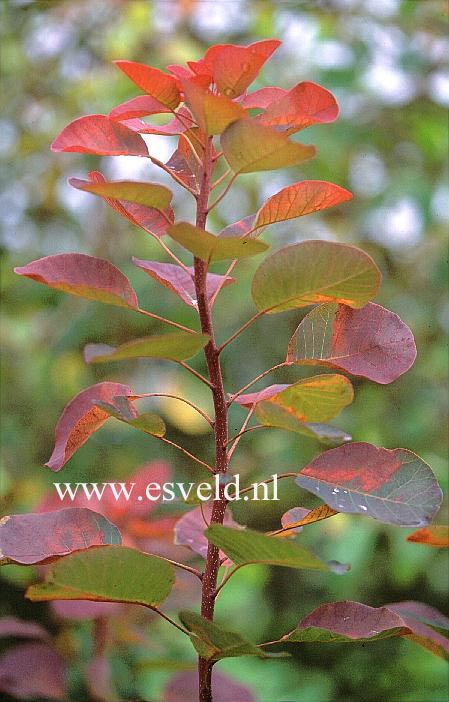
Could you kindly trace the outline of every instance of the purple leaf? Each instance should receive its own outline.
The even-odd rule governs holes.
[[[165,689],[163,699],[164,702],[197,702],[199,693],[198,680],[198,673],[195,671],[188,671],[179,673],[170,680]],[[236,682],[227,676],[218,672],[214,672],[212,684],[214,702],[255,702],[255,698],[250,689]]]
[[[60,701],[67,699],[66,680],[66,666],[61,656],[52,648],[48,645],[43,643],[26,643],[10,649],[0,658],[0,690],[7,694],[22,700],[35,700],[43,698],[55,699]]]
[[[0,618],[0,638],[13,637],[45,640],[49,638],[48,632],[39,624],[37,622],[22,620],[14,616],[5,616]]]

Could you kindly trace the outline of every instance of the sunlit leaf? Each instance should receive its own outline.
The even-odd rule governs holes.
[[[340,110],[332,93],[321,86],[311,82],[306,81],[298,84],[281,97],[274,100],[260,117],[261,123],[280,128],[289,134],[296,132],[315,123],[330,123],[337,119]]]
[[[185,107],[181,107],[174,115],[173,119],[162,125],[154,125],[137,118],[126,119],[121,123],[131,130],[140,134],[148,134],[168,136],[179,135],[189,131],[195,124],[189,111]]]
[[[440,507],[442,494],[437,481],[429,466],[415,454],[405,449],[390,449],[378,448],[366,442],[347,444],[327,451],[312,461],[299,472],[296,482],[301,487],[318,496],[332,508],[341,512],[365,514],[386,523],[396,524],[400,526],[423,526],[429,523]]]
[[[102,344],[89,344],[85,346],[84,355],[86,363],[99,363],[137,358],[160,358],[178,361],[183,361],[193,356],[201,350],[209,341],[209,335],[183,332],[174,332],[168,334],[145,337],[124,343],[118,347],[114,347]]]
[[[401,617],[387,607],[374,608],[367,605],[351,601],[342,601],[324,604],[305,617],[298,625],[296,629],[284,637],[285,641],[301,643],[311,642],[322,643],[364,642],[398,636],[411,632]]]
[[[235,173],[247,173],[259,171],[272,170],[295,165],[311,158],[315,155],[315,147],[291,141],[286,135],[259,123],[252,119],[246,118],[232,123],[224,132],[221,137],[221,145],[226,159]]]
[[[175,78],[155,68],[143,64],[125,60],[115,60],[115,65],[121,70],[139,87],[145,92],[163,104],[171,109],[175,109],[180,101],[180,93],[177,86],[177,82]]]
[[[134,203],[149,208],[153,208],[164,211],[169,205],[172,198],[172,194],[170,190],[164,186],[159,184],[134,181],[120,181],[88,182],[75,178],[70,178],[69,183],[75,188],[110,199],[119,200],[123,200],[128,203]]]
[[[243,258],[259,254],[269,248],[268,244],[248,238],[240,238],[236,237],[220,238],[187,222],[180,222],[171,226],[168,230],[170,236],[195,256],[207,262]]]
[[[52,565],[47,573],[45,582],[29,587],[25,596],[32,601],[46,601],[58,599],[67,600],[80,599],[96,601],[121,602],[155,606],[161,603],[171,591],[175,578],[173,566],[162,558],[122,546],[103,546],[69,555]]]
[[[127,219],[133,224],[158,237],[166,233],[168,227],[174,220],[174,212],[169,205],[163,213],[152,207],[147,207],[127,201],[114,199],[109,197],[104,197],[104,199],[116,212]],[[71,184],[81,189],[85,189],[84,185],[88,185],[92,183],[106,183],[108,182],[101,172],[97,171],[92,171],[88,173],[89,181],[84,181],[77,179],[69,179]],[[77,180],[76,186],[72,181]],[[79,187],[82,183],[82,188]]]
[[[295,218],[335,206],[351,199],[352,195],[348,190],[329,182],[312,180],[299,182],[286,187],[268,199],[259,210],[256,217],[255,227],[260,227]]]
[[[109,414],[94,405],[96,401],[112,403],[116,396],[133,396],[133,392],[129,386],[111,382],[101,382],[82,391],[73,398],[66,406],[55,428],[55,445],[52,455],[46,464],[52,471],[59,471],[76,451],[87,441],[91,434],[98,430],[108,418]]]
[[[276,86],[265,87],[245,95],[240,99],[240,104],[247,109],[266,109],[270,104],[284,96],[288,92],[284,89]]]
[[[17,563],[27,565],[44,562],[93,546],[121,544],[121,538],[120,533],[116,526],[102,515],[89,509],[74,507],[51,512],[12,515],[3,517],[0,521],[0,564]]]
[[[196,293],[193,276],[194,272],[194,268],[189,268],[190,274],[183,268],[175,264],[163,263],[155,261],[150,261],[133,258],[133,263],[149,275],[174,293],[188,305],[197,309]],[[209,301],[218,289],[236,281],[230,276],[226,276],[209,273],[207,274],[206,291]]]
[[[263,65],[279,46],[281,42],[277,40],[263,40],[244,47],[230,44],[212,46],[205,52],[204,63],[210,71],[212,77],[220,92],[232,98],[237,97],[254,81]]]
[[[203,132],[208,135],[221,134],[226,128],[231,123],[246,116],[246,112],[240,105],[224,95],[217,95],[202,87],[196,84],[194,79],[182,81],[182,83],[185,95],[185,99],[190,108],[197,123]]]
[[[255,221],[256,215],[253,214],[246,217],[225,227],[219,234],[218,236],[223,238],[232,237],[239,237],[244,236],[253,229],[253,226]],[[261,230],[257,230],[257,234],[259,234]]]
[[[69,253],[52,255],[33,261],[22,267],[15,267],[14,272],[53,288],[74,295],[92,300],[123,307],[138,308],[138,302],[135,292],[126,276],[108,261],[95,257],[78,253]]]
[[[328,374],[302,379],[284,389],[269,398],[258,402],[256,406],[256,415],[260,422],[267,425],[276,426],[304,434],[305,429],[297,423],[327,421],[338,415],[343,408],[353,401],[353,392],[352,385],[345,376]]]
[[[225,658],[252,655],[260,657],[265,657],[264,652],[259,648],[245,639],[239,634],[228,630],[214,622],[212,622],[193,612],[184,610],[179,613],[179,617],[183,624],[191,633],[190,637],[193,645],[200,656],[209,661],[216,661]]]
[[[315,308],[303,318],[289,343],[287,361],[299,364],[323,365],[343,370],[357,376],[362,376],[383,384],[392,382],[410,368],[416,357],[416,348],[412,333],[406,324],[394,313],[374,303],[369,303],[361,309],[353,309],[347,306],[330,303],[326,303]]]
[[[282,530],[273,533],[273,535],[280,536],[287,536],[302,531],[303,526],[335,516],[338,512],[327,505],[323,504],[311,510],[306,509],[299,507],[293,508],[285,513],[281,518]]]
[[[57,152],[76,152],[101,155],[128,155],[148,157],[148,149],[142,137],[136,132],[104,115],[98,114],[81,117],[75,120],[65,127],[52,143],[51,150]]]
[[[270,313],[275,313],[322,302],[339,302],[355,308],[363,307],[376,294],[380,284],[381,274],[371,257],[363,251],[353,246],[321,240],[310,240],[282,248],[264,260],[256,271],[252,286],[252,295],[258,310]]]
[[[149,95],[140,95],[118,105],[111,110],[109,114],[109,117],[115,120],[124,120],[157,114],[166,113],[171,113],[171,109],[164,105],[154,98]]]
[[[115,406],[106,402],[98,401],[96,406],[102,411],[106,412],[108,416],[113,417],[147,434],[158,437],[165,436],[166,428],[164,421],[159,416],[154,413],[150,412],[138,414],[127,398],[121,397],[114,398]]]
[[[257,564],[275,565],[301,569],[305,568],[310,569],[329,570],[327,564],[303,547],[295,543],[280,539],[247,529],[243,530],[230,528],[214,524],[206,529],[205,534],[208,540],[220,548],[236,565]]]
[[[407,541],[411,542],[424,544],[428,546],[443,547],[449,547],[449,525],[430,525],[430,526],[420,529],[407,536]]]
[[[8,649],[0,658],[0,691],[13,699],[26,700],[55,700],[59,702],[67,698],[67,666],[62,656],[51,645],[41,642],[30,642],[21,644]]]

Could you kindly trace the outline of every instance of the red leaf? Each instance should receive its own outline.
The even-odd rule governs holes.
[[[449,547],[449,525],[431,525],[425,528],[420,529],[407,536],[407,541],[411,542],[424,544],[429,546],[442,547]]]
[[[239,100],[240,104],[247,109],[266,109],[269,105],[283,97],[288,91],[279,87],[274,86],[272,87],[266,87],[247,94]]]
[[[206,51],[204,62],[211,72],[219,91],[232,98],[236,97],[245,91],[257,76],[261,68],[279,46],[281,42],[277,40],[263,40],[245,47],[228,44],[212,46]]]
[[[254,223],[257,216],[253,214],[246,217],[236,222],[231,224],[226,227],[217,235],[221,238],[243,236],[247,235],[253,228]],[[253,236],[256,236],[261,232],[259,231]]]
[[[303,181],[286,187],[268,199],[259,210],[256,217],[256,226],[260,227],[302,216],[329,208],[342,203],[351,199],[353,195],[347,190],[330,182],[322,181]]]
[[[180,94],[177,85],[176,79],[169,75],[164,73],[158,69],[143,64],[125,60],[113,61],[117,67],[125,73],[136,85],[164,105],[172,109],[176,108],[180,101]]]
[[[365,377],[382,384],[387,384],[395,380],[412,366],[416,357],[416,348],[412,332],[404,322],[394,313],[374,303],[369,303],[360,309],[353,309],[345,305],[326,303],[315,308],[303,318],[289,343],[286,362],[301,364],[321,365],[343,370],[353,375]]]
[[[8,563],[12,562],[26,565],[46,562],[73,552],[95,546],[118,544],[122,543],[118,528],[103,516],[89,509],[73,507],[52,512],[13,515],[4,517],[0,522],[0,547],[1,559],[6,559]]]
[[[106,197],[102,198],[117,212],[128,220],[133,224],[158,237],[164,235],[170,225],[166,218],[159,210],[123,200],[118,200]],[[92,171],[88,173],[89,180],[85,181],[73,178],[69,179],[69,183],[74,187],[84,190],[84,184],[109,182],[100,171]],[[174,212],[170,205],[164,212],[171,221],[174,222]]]
[[[394,612],[402,618],[404,622],[413,632],[406,637],[430,651],[434,654],[449,661],[449,619],[435,608],[429,605],[411,600],[387,605],[388,609]]]
[[[189,78],[193,75],[192,71],[184,66],[180,65],[173,64],[167,66],[167,70],[169,70],[176,78],[181,79]]]
[[[197,702],[199,694],[198,677],[198,673],[194,671],[185,671],[177,674],[169,681],[165,689],[163,697],[163,702]],[[213,676],[212,681],[212,689],[214,702],[255,702],[255,698],[250,689],[236,682],[226,675],[216,671]]]
[[[348,444],[327,451],[310,463],[299,472],[296,482],[301,487],[318,496],[331,507],[339,512],[366,514],[383,522],[405,526],[419,526],[426,525],[438,510],[442,499],[442,494],[435,477],[428,465],[414,453],[405,449],[396,449],[392,450],[376,447],[367,443],[361,442]]]
[[[91,434],[98,430],[110,416],[107,412],[95,406],[96,400],[113,404],[115,397],[120,396],[130,397],[134,394],[129,386],[111,382],[101,382],[82,391],[73,398],[66,406],[56,426],[55,433],[55,445],[52,455],[46,464],[52,471],[59,471],[76,451],[87,441]]]
[[[21,700],[53,699],[60,700],[67,699],[66,680],[66,666],[61,656],[52,648],[48,645],[43,643],[26,643],[10,649],[0,658],[0,690],[5,693]]]
[[[188,187],[193,188],[197,193],[200,190],[201,168],[198,162],[192,152],[190,145],[187,140],[181,135],[176,149],[165,165],[173,171]],[[199,130],[195,130],[195,133],[198,134]]]
[[[266,400],[276,395],[280,392],[290,386],[287,384],[274,384],[256,392],[240,395],[235,399],[235,402],[246,408],[251,408],[253,404],[256,404],[262,400]]]
[[[374,608],[367,605],[351,601],[340,601],[322,605],[305,617],[299,624],[297,628],[299,631],[310,628],[317,628],[326,630],[331,633],[355,640],[367,640],[371,638],[376,638],[384,632],[387,633],[392,630],[397,630],[397,635],[410,632],[404,623],[403,619],[387,607]]]
[[[206,559],[209,542],[204,534],[205,529],[209,526],[213,505],[213,501],[208,502],[203,502],[202,505],[184,514],[176,523],[174,531],[176,544],[185,546]],[[240,528],[238,524],[233,519],[228,510],[223,521],[225,526]],[[225,554],[220,551],[220,559],[225,558]]]
[[[73,295],[122,307],[138,308],[138,301],[136,295],[127,278],[112,264],[105,260],[95,257],[77,253],[58,254],[33,261],[22,267],[15,267],[14,272],[46,285],[52,288],[66,292]]]
[[[174,264],[164,263],[153,261],[142,260],[133,257],[133,263],[144,271],[149,275],[174,293],[188,305],[197,309],[197,304],[195,287],[193,277],[194,269],[190,267],[191,275],[188,274],[186,270]],[[235,282],[235,279],[229,276],[207,273],[206,292],[209,300],[212,298],[217,289],[225,285]]]
[[[108,117],[117,121],[121,121],[156,114],[170,113],[173,111],[149,95],[140,95],[118,105],[111,110]]]
[[[285,131],[290,134],[316,123],[330,123],[337,119],[340,110],[332,93],[321,86],[311,82],[301,82],[280,98],[271,103],[260,117],[261,122],[266,125],[281,127]]]
[[[10,637],[25,638],[45,640],[49,638],[49,634],[41,625],[36,622],[23,620],[13,616],[5,616],[0,618],[0,637],[3,638]]]
[[[148,157],[148,151],[144,140],[134,131],[104,115],[97,114],[78,118],[65,127],[52,143],[51,150],[57,152],[76,152],[103,155],[131,155]]]
[[[123,124],[129,129],[140,134],[147,134],[164,135],[168,136],[182,134],[195,126],[189,111],[185,107],[181,107],[175,114],[174,118],[164,125],[153,125],[136,118],[124,120]]]

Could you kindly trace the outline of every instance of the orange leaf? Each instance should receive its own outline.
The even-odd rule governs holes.
[[[420,529],[407,536],[407,541],[417,543],[421,543],[429,546],[442,547],[449,547],[449,525],[430,525],[430,526]]]

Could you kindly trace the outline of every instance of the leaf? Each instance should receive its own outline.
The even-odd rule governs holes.
[[[332,93],[321,86],[312,82],[305,81],[300,83],[287,92],[284,96],[274,100],[260,117],[261,123],[282,128],[286,133],[291,134],[316,123],[330,123],[337,119],[340,110]]]
[[[288,92],[284,89],[276,86],[265,87],[243,96],[240,101],[240,104],[247,109],[266,109],[269,105],[283,97]]]
[[[164,73],[158,69],[143,64],[125,60],[114,61],[115,65],[129,77],[133,82],[145,92],[172,110],[178,106],[181,98],[177,85],[177,81],[174,77]]]
[[[204,334],[181,332],[175,332],[166,334],[140,338],[123,344],[118,347],[114,347],[102,344],[86,344],[84,351],[84,358],[87,363],[99,363],[140,358],[159,358],[177,361],[183,361],[193,356],[206,346],[210,337]]]
[[[173,119],[163,125],[154,125],[137,118],[133,118],[128,120],[124,120],[123,124],[131,130],[140,134],[148,134],[168,136],[179,135],[189,131],[195,124],[190,113],[186,108],[182,107],[175,113]]]
[[[68,253],[49,256],[33,261],[22,267],[14,267],[14,272],[58,290],[77,296],[121,307],[138,308],[138,302],[136,294],[126,276],[108,261],[88,255],[76,253]]]
[[[289,140],[287,136],[250,118],[245,118],[232,123],[224,132],[221,137],[221,145],[226,159],[235,173],[246,173],[277,169],[295,165],[313,157],[316,151],[314,146],[305,145]]]
[[[328,374],[302,379],[291,385],[277,394],[258,402],[256,406],[256,415],[259,421],[267,425],[276,426],[304,434],[303,422],[311,422],[326,421],[335,417],[346,406],[353,401],[353,390],[350,382],[345,376]]]
[[[268,426],[273,426],[296,432],[318,440],[322,444],[330,447],[337,446],[346,442],[351,441],[352,437],[344,431],[332,426],[318,423],[302,421],[298,416],[283,409],[267,402],[259,410],[259,414],[256,413],[262,423]],[[274,384],[258,392],[245,394],[238,396],[234,401],[242,406],[249,409],[263,400],[269,400],[291,386],[287,384]]]
[[[217,235],[221,238],[235,237],[239,237],[244,236],[253,230],[253,226],[255,221],[256,215],[252,214],[236,222],[231,224],[226,227]],[[259,234],[260,230],[256,233]],[[257,236],[254,233],[253,236]]]
[[[171,113],[171,109],[164,105],[154,98],[148,95],[140,95],[118,105],[111,110],[109,114],[110,118],[118,121],[141,117],[156,114]]]
[[[429,523],[441,504],[442,494],[436,479],[429,466],[415,454],[405,449],[390,449],[378,448],[366,442],[348,444],[327,451],[310,463],[299,472],[296,482],[299,486],[318,496],[331,507],[341,512],[365,514],[386,523],[402,526],[423,526]]]
[[[282,638],[286,641],[300,643],[312,642],[323,643],[364,642],[399,636],[411,632],[401,617],[387,607],[374,608],[367,605],[351,601],[340,601],[322,605],[305,617],[291,633]]]
[[[151,412],[143,413],[139,415],[125,398],[114,398],[118,407],[104,402],[98,402],[97,407],[111,416],[147,434],[158,437],[164,436],[166,432],[166,427],[164,421],[157,415]],[[125,402],[118,402],[122,400]]]
[[[435,655],[449,661],[449,619],[433,607],[423,603],[412,601],[406,601],[387,605],[389,609],[401,617],[406,625],[411,629],[412,633],[405,637],[409,639],[428,650]]]
[[[82,117],[75,120],[65,127],[52,143],[51,148],[53,152],[75,152],[102,155],[128,155],[148,157],[148,151],[145,142],[139,134],[125,126],[104,115],[96,114]]]
[[[407,541],[411,542],[424,544],[428,546],[443,547],[449,547],[449,525],[430,525],[430,526],[420,529],[407,536]]]
[[[226,238],[220,238],[204,230],[185,222],[180,222],[169,227],[168,232],[171,237],[189,251],[196,257],[208,262],[242,258],[259,254],[270,247],[263,242],[253,240],[249,238],[230,237]]]
[[[0,658],[0,691],[14,699],[25,700],[47,699],[60,701],[68,698],[66,685],[67,671],[66,665],[61,655],[54,650],[50,645],[40,642],[31,642],[18,645],[6,651]]]
[[[198,308],[196,297],[196,293],[193,276],[194,276],[194,268],[189,268],[190,274],[183,268],[174,264],[157,262],[138,259],[133,257],[133,263],[151,277],[163,285],[174,293],[188,305],[196,309]],[[211,299],[218,289],[236,281],[230,276],[226,276],[208,273],[206,284],[206,293],[209,300]]]
[[[117,544],[121,544],[121,536],[118,528],[102,515],[89,509],[73,507],[52,512],[13,515],[3,517],[0,521],[0,565],[13,563],[27,565],[45,562],[64,556],[74,551],[85,549],[94,546]]]
[[[43,640],[49,639],[49,634],[46,629],[36,622],[27,620],[23,620],[13,616],[2,616],[0,619],[0,637],[5,638],[9,637],[24,638]]]
[[[194,509],[187,512],[176,522],[174,532],[174,540],[176,544],[184,546],[206,559],[209,544],[204,533],[205,527],[210,521],[213,505],[213,501],[204,503]],[[238,527],[238,525],[232,518],[228,510],[225,514],[224,521],[225,525],[231,527]],[[213,494],[213,485],[207,481],[203,481],[202,485],[211,484],[211,494]],[[196,493],[200,484],[195,485],[195,494]],[[223,559],[223,554],[221,554],[219,559]]]
[[[168,227],[174,220],[174,213],[170,206],[162,213],[158,210],[151,207],[147,207],[123,200],[118,200],[108,197],[104,197],[104,200],[119,214],[127,219],[133,224],[158,237],[166,233]],[[92,171],[88,173],[89,181],[84,181],[76,179],[69,179],[69,182],[75,187],[82,189],[79,184],[102,183],[108,182],[100,171]],[[77,180],[76,186],[72,181]]]
[[[166,210],[170,204],[172,197],[171,191],[163,185],[152,183],[132,181],[118,181],[88,182],[75,178],[69,178],[69,184],[78,189],[98,195],[105,198],[117,200],[123,200],[127,203],[133,203],[162,211]]]
[[[204,59],[205,66],[210,69],[213,78],[220,92],[232,98],[236,97],[245,91],[248,86],[254,81],[263,65],[281,44],[279,40],[262,40],[245,47],[234,45],[218,45],[210,47],[206,52]]]
[[[183,624],[191,633],[190,637],[193,645],[200,656],[211,662],[225,658],[252,655],[260,657],[267,657],[262,650],[242,637],[237,633],[228,630],[214,622],[212,622],[193,612],[185,610],[179,613],[179,617]]]
[[[335,516],[338,512],[324,504],[310,510],[299,507],[293,508],[283,514],[281,519],[282,529],[272,533],[272,535],[285,537],[302,531],[303,526]]]
[[[390,383],[408,370],[416,359],[416,347],[412,333],[406,324],[394,313],[374,303],[368,303],[361,309],[354,310],[344,305],[326,303],[314,309],[304,317],[290,341],[288,346],[287,361],[291,363],[319,365],[340,369],[357,376],[361,376],[382,384]]]
[[[264,260],[256,271],[252,285],[252,295],[258,310],[271,314],[322,302],[339,302],[355,308],[363,307],[377,293],[382,275],[371,257],[363,251],[353,246],[321,240],[310,240],[282,248]]]
[[[309,180],[296,183],[286,187],[268,199],[259,210],[256,217],[255,227],[263,227],[274,223],[288,220],[326,209],[342,203],[351,199],[353,194],[347,190],[330,182]]]
[[[195,78],[182,81],[186,101],[197,123],[203,132],[208,135],[220,134],[233,122],[246,116],[244,108],[224,95],[217,95],[200,86],[195,82]]]
[[[259,564],[283,566],[300,569],[305,568],[310,569],[329,570],[328,565],[306,549],[295,543],[279,539],[247,529],[243,530],[225,527],[214,523],[206,529],[205,534],[208,540],[217,546],[238,566],[250,564]]]
[[[197,702],[199,697],[199,690],[198,675],[197,671],[182,672],[177,674],[169,680],[165,688],[163,698],[163,702]],[[231,678],[215,670],[212,679],[212,689],[214,702],[255,702],[255,699],[250,689],[242,685]]]
[[[25,597],[33,601],[48,601],[58,599],[67,600],[80,599],[97,601],[133,603],[153,607],[158,605],[170,594],[175,578],[173,566],[165,559],[123,546],[102,546],[67,556],[51,566],[47,573],[45,582],[28,587]]]
[[[55,428],[55,444],[53,452],[46,465],[53,471],[59,471],[76,451],[87,441],[90,436],[102,426],[109,416],[105,411],[93,405],[98,401],[111,402],[118,395],[131,396],[134,394],[129,386],[111,382],[102,382],[89,387],[78,394],[67,404]]]

